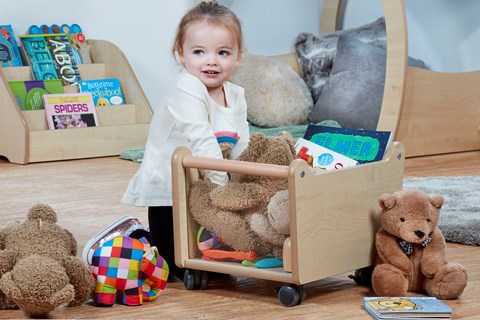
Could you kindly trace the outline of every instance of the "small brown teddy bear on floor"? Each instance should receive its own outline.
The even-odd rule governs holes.
[[[282,253],[282,247],[285,236],[278,233],[279,239],[275,245],[261,238],[251,227],[251,218],[253,214],[262,215],[268,223],[267,212],[267,207],[271,199],[277,192],[288,188],[287,180],[279,178],[231,173],[231,180],[226,186],[218,186],[208,181],[199,180],[193,184],[189,194],[189,211],[200,225],[213,232],[227,245],[238,251],[255,251],[257,255],[264,255],[273,252],[278,258]],[[249,144],[237,160],[282,165],[288,166],[295,158],[295,152],[294,141],[290,134],[286,133],[275,136],[266,136],[262,133],[255,133],[251,135]]]
[[[372,284],[375,294],[379,296],[404,296],[408,291],[426,293],[441,299],[454,299],[461,295],[467,283],[467,271],[462,265],[454,263],[447,263],[445,251],[446,247],[444,236],[438,226],[440,211],[445,199],[439,195],[430,196],[420,190],[411,189],[399,191],[393,194],[384,194],[379,199],[379,203],[382,209],[380,222],[382,228],[377,232],[375,242],[378,255],[378,259],[372,275]]]
[[[71,233],[57,225],[57,215],[49,205],[37,204],[30,209],[27,220],[22,223],[12,223],[0,231],[0,309],[10,309],[19,308],[23,310],[26,315],[34,317],[45,316],[55,308],[61,305],[77,306],[90,298],[95,285],[95,280],[80,258],[76,258],[77,248],[77,242]]]

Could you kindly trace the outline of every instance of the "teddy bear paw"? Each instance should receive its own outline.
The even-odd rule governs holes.
[[[18,307],[13,300],[9,298],[0,290],[0,310],[13,309],[18,309]]]
[[[372,276],[372,287],[376,295],[381,296],[402,296],[406,294],[408,287],[408,281],[403,272],[399,269],[389,264],[380,264],[375,267]]]
[[[461,295],[463,291],[467,284],[467,272],[465,268],[461,265],[456,263],[449,263],[440,268],[439,270],[432,279],[428,279],[426,285],[426,291],[431,295],[436,297],[440,299],[454,299]]]

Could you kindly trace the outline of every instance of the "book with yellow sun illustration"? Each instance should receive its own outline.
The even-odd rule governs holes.
[[[432,320],[435,319],[450,319],[452,310],[448,305],[434,297],[364,297],[364,308],[376,319],[426,319]]]

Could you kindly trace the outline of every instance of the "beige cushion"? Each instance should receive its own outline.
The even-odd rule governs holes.
[[[296,125],[306,123],[309,111],[313,108],[313,100],[309,90],[302,78],[289,66],[285,63],[263,56],[245,53],[243,57],[241,65],[237,68],[231,80],[234,83],[241,86],[245,89],[245,96],[248,107],[248,121],[257,126],[270,128],[287,125]]]

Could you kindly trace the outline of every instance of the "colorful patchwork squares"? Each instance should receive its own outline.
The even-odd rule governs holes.
[[[94,297],[95,302],[102,305],[112,305],[116,299],[127,305],[141,305],[143,301],[151,301],[155,299],[162,293],[166,286],[169,270],[168,266],[165,260],[159,255],[156,247],[150,247],[148,242],[129,237],[119,236],[104,243],[94,252],[90,269],[97,281],[95,286]],[[147,291],[142,290],[146,287],[151,289]]]

